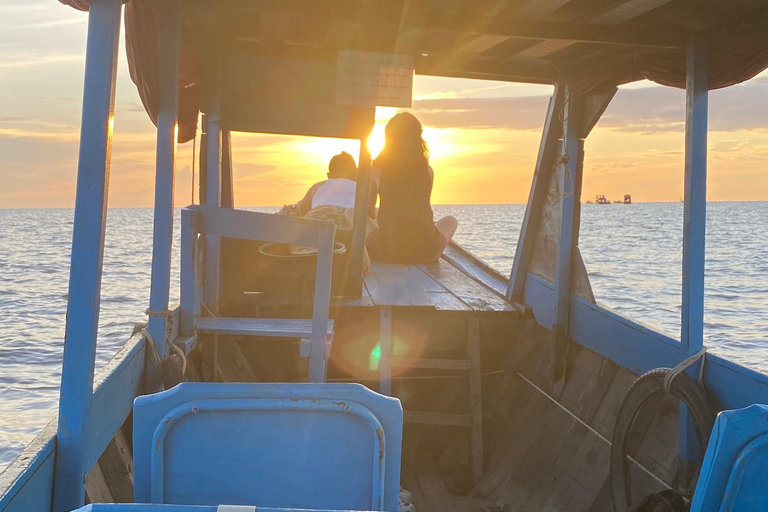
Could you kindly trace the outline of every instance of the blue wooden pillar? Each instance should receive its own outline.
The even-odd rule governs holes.
[[[161,358],[165,359],[169,350],[166,343],[171,328],[168,308],[173,237],[174,207],[174,186],[178,125],[180,43],[181,31],[181,7],[180,0],[165,0],[160,4],[161,16],[161,92],[157,128],[153,248],[148,328]]]
[[[84,457],[88,441],[97,333],[98,327],[108,186],[113,128],[114,102],[122,0],[92,0],[89,13],[80,143],[69,286],[67,317],[59,409],[53,509],[57,512],[71,510],[83,505],[85,496],[84,480],[88,469]]]
[[[231,147],[231,135],[230,131],[226,129],[222,129],[221,136],[221,207],[234,208],[234,194],[233,169]]]
[[[214,207],[220,207],[222,203],[222,133],[220,115],[220,100],[216,84],[218,77],[214,77],[208,104],[207,120],[205,189],[206,193],[203,204]],[[210,310],[218,315],[220,263],[220,238],[213,236],[205,236],[204,294],[204,302]]]
[[[569,328],[571,284],[571,274],[574,248],[577,236],[576,227],[579,217],[578,213],[582,166],[580,165],[582,145],[580,139],[580,127],[578,98],[567,90],[563,113],[563,156],[560,164],[563,168],[563,173],[559,188],[561,205],[561,212],[558,241],[555,274],[556,306],[556,322],[554,327],[555,343],[555,363],[553,367],[553,382],[563,381],[565,375],[565,366]]]
[[[559,138],[562,132],[562,124],[559,117],[562,112],[566,85],[559,84],[555,88],[554,94],[550,100],[541,139],[535,171],[523,222],[518,240],[511,275],[506,294],[508,299],[522,301],[523,292],[529,264],[533,249],[542,209],[548,192],[549,183]]]
[[[686,106],[684,210],[682,276],[681,350],[680,359],[682,360],[700,351],[703,347],[705,257],[707,145],[708,115],[708,54],[706,44],[701,36],[691,36],[686,47]],[[686,410],[681,408],[681,454],[685,460],[696,460],[698,456],[695,431],[691,420]],[[700,361],[686,369],[690,376],[697,380],[701,363]]]

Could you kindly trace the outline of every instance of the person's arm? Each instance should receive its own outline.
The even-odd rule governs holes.
[[[305,216],[312,208],[312,201],[317,190],[321,186],[325,183],[325,181],[317,183],[310,188],[302,199],[298,204],[299,210],[301,216]]]

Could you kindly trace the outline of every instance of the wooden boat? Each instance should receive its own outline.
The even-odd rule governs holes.
[[[158,128],[152,281],[147,327],[134,333],[109,364],[93,375],[118,43],[123,0],[64,0],[72,6],[90,10],[69,301],[59,415],[0,476],[0,512],[70,511],[89,503],[88,511],[186,512],[293,509],[398,511],[400,483],[419,512],[487,510],[580,511],[624,510],[650,493],[672,488],[691,501],[691,511],[767,509],[768,377],[703,350],[707,90],[743,81],[766,67],[766,9],[756,2],[733,2],[725,6],[659,0],[484,2],[307,1],[301,2],[173,0],[133,1],[125,6],[132,75]],[[362,279],[363,221],[370,156],[362,142],[355,227],[339,234],[330,223],[237,211],[228,137],[232,130],[366,139],[373,125],[375,106],[410,101],[411,66],[420,74],[556,84],[548,109],[529,199],[509,279],[454,243],[434,265],[375,265]],[[687,89],[682,327],[679,341],[597,305],[577,244],[584,142],[621,83],[646,77]],[[200,202],[183,210],[181,306],[169,306],[175,146],[195,136],[198,110],[204,112]],[[318,247],[315,258],[270,260],[259,249],[262,242]],[[347,251],[334,257],[334,240],[345,238]]]
[[[611,204],[611,201],[604,195],[597,195],[595,200],[595,204]]]

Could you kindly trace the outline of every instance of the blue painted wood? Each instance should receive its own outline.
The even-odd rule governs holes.
[[[274,215],[233,209],[202,206],[191,206],[182,212],[183,232],[183,243],[182,254],[186,255],[182,264],[183,301],[185,310],[197,312],[185,314],[185,321],[195,323],[199,313],[197,285],[197,261],[190,247],[197,232],[208,237],[241,239],[312,246],[317,248],[315,288],[310,346],[309,382],[325,382],[327,360],[330,355],[332,336],[328,331],[335,225],[327,221]],[[276,325],[282,322],[286,329],[298,321],[271,319]],[[252,328],[267,320],[261,319],[250,322]],[[195,333],[194,327],[187,331],[190,336]],[[221,323],[221,319],[207,321],[211,323]],[[190,216],[190,212],[194,212],[195,217]],[[209,330],[213,332],[221,332],[221,330]],[[230,325],[235,322],[229,318]],[[190,293],[195,298],[189,299]],[[236,333],[230,329],[229,334]],[[200,334],[206,331],[199,329]]]
[[[317,228],[317,255],[315,289],[313,304],[312,333],[310,341],[309,382],[326,382],[326,362],[330,355],[330,350],[333,334],[328,332],[330,299],[332,280],[333,249],[336,227],[332,222],[326,222]]]
[[[679,362],[680,342],[598,305],[590,303],[576,296],[571,296],[571,336],[573,341],[609,359],[619,365],[637,374],[641,374],[655,368],[672,367]],[[709,395],[715,400],[718,410],[741,408],[756,403],[768,403],[768,376],[746,368],[716,355],[708,354],[704,370],[704,382]],[[553,285],[533,274],[529,274],[525,291],[526,304],[530,306],[537,322],[545,328],[551,329],[555,321],[554,307],[555,293]]]
[[[260,507],[328,508],[350,510],[398,510],[398,501],[403,413],[399,401],[373,392],[358,384],[227,384],[184,383],[170,390],[137,398],[134,410],[134,472],[136,501],[210,505],[258,503]]]
[[[768,509],[768,437],[768,405],[753,405],[744,409],[724,411],[717,418],[708,446],[691,506],[691,512],[764,510]]]
[[[221,206],[227,208],[234,208],[234,194],[233,171],[233,167],[231,147],[231,135],[230,130],[226,129],[222,131],[222,154],[221,171],[222,175],[221,180],[222,185],[221,192]]]
[[[681,341],[681,360],[700,351],[703,345],[705,257],[706,215],[707,135],[708,109],[708,53],[704,38],[693,36],[689,40],[686,51],[686,115],[684,209],[682,275]],[[684,405],[681,404],[680,447],[683,459],[693,461],[698,457],[697,437],[694,424]],[[685,371],[694,379],[698,377],[701,362],[697,362]]]
[[[94,0],[90,6],[88,28],[80,142],[67,315],[58,426],[58,451],[56,461],[55,511],[65,511],[81,506],[84,502],[85,452],[89,431],[88,421],[93,386],[94,366],[99,312],[107,199],[107,187],[111,154],[115,87],[122,0]]]
[[[219,317],[201,317],[196,319],[196,327],[198,332],[204,332],[233,335],[269,337],[300,338],[311,338],[314,327],[313,319],[248,318]],[[334,331],[334,320],[327,320],[324,330],[325,334],[331,335]],[[323,326],[320,331],[323,332]]]
[[[687,49],[686,116],[684,210],[683,241],[683,276],[681,341],[685,358],[699,351],[703,346],[703,327],[705,259],[706,204],[707,140],[708,102],[708,76],[707,49],[703,39],[692,38]]]
[[[678,342],[598,305],[590,303],[573,295],[570,301],[570,335],[572,340],[610,359],[616,363],[638,374],[660,367],[672,367],[678,362],[679,346]],[[554,285],[529,272],[525,293],[525,301],[531,308],[538,324],[551,330],[557,320],[554,307],[556,295]]]
[[[578,165],[580,152],[579,131],[580,124],[578,98],[566,88],[566,98],[564,107],[562,164],[563,170],[559,189],[561,197],[556,199],[561,201],[560,210],[560,220],[555,271],[556,309],[554,366],[553,367],[553,381],[560,381],[564,376],[566,363],[567,341],[570,329],[569,323],[570,309],[572,257],[578,231],[575,229],[578,218],[579,193],[581,188],[581,175],[582,167]]]
[[[0,512],[50,512],[52,506],[54,466],[56,434],[56,421],[51,421],[48,426],[44,429],[0,475]]]
[[[169,351],[166,341],[169,333],[169,317],[162,315],[168,308],[173,237],[174,207],[174,189],[177,139],[177,124],[179,97],[179,80],[181,29],[181,0],[167,0],[160,3],[161,27],[161,83],[157,127],[155,187],[153,229],[153,245],[151,275],[151,287],[149,303],[149,315],[147,328],[152,336],[161,359],[165,359]]]
[[[197,268],[199,260],[198,225],[197,218],[198,214],[196,210],[185,208],[181,212],[180,277],[180,335],[186,337],[194,336],[195,318],[201,314],[201,294],[202,288]]]
[[[222,133],[220,122],[220,100],[218,92],[218,81],[215,77],[210,79],[209,103],[207,109],[206,164],[205,168],[206,182],[206,192],[204,205],[211,207],[220,207],[222,182],[221,175]],[[220,238],[213,236],[205,236],[204,256],[204,300],[206,304],[214,313],[218,313],[218,307],[220,291]]]
[[[546,116],[530,193],[519,237],[510,279],[506,292],[507,299],[518,300],[522,298],[530,260],[543,204],[547,194],[558,140],[562,131],[562,125],[558,117],[563,110],[566,85],[557,85],[550,101]]]
[[[756,403],[768,403],[768,375],[749,369],[714,354],[707,354],[704,372],[704,382],[709,394],[716,402],[719,410],[743,408]]]
[[[191,206],[187,209],[198,212],[197,228],[201,234],[214,236],[259,241],[303,245],[318,247],[321,240],[327,239],[327,235],[333,225],[331,222],[314,219],[287,216],[233,209],[217,208],[202,206]]]
[[[84,466],[86,474],[92,469],[110,442],[128,417],[132,409],[133,400],[143,392],[145,365],[146,339],[140,334],[135,334],[99,372],[96,378],[96,388],[94,392],[89,413],[89,436],[87,444],[84,448]]]

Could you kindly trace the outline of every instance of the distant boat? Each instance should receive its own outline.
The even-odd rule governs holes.
[[[625,194],[622,200],[621,198],[620,198],[614,201],[612,204],[632,204],[631,195],[629,194]],[[606,204],[611,204],[610,202]]]
[[[611,204],[611,201],[607,199],[608,198],[604,195],[597,195],[596,198],[595,203],[598,204]]]

